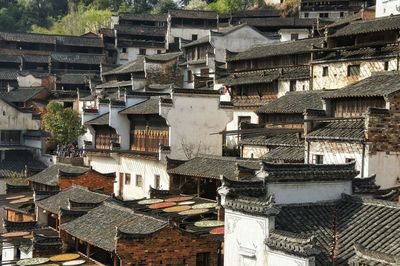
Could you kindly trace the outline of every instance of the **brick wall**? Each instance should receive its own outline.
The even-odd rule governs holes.
[[[97,189],[102,188],[105,193],[113,193],[114,179],[116,178],[114,177],[102,175],[102,174],[92,170],[78,176],[70,176],[66,177],[62,176],[59,177],[59,186],[61,190],[68,188],[74,184],[75,184],[87,187],[90,189]]]
[[[121,260],[121,265],[191,265],[196,266],[196,253],[210,253],[210,265],[218,265],[218,251],[221,245],[221,242],[217,240],[203,237],[195,237],[184,232],[181,232],[171,227],[167,227],[147,238],[143,240],[129,239],[117,239],[117,253]]]
[[[367,115],[367,138],[370,145],[369,148],[369,152],[372,154],[382,151],[383,152],[400,152],[400,91],[389,98],[390,106],[389,110],[381,109],[370,109]]]
[[[175,59],[165,63],[153,62],[146,62],[146,66],[147,78],[151,84],[168,84],[173,83],[177,86],[182,86],[183,75],[177,65],[177,59]]]

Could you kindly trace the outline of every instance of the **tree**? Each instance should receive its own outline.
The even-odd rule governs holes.
[[[186,6],[185,5],[185,9],[190,10],[209,10],[209,7],[206,1],[202,0],[190,0]]]
[[[256,2],[256,0],[218,0],[208,5],[211,9],[219,13],[229,13],[231,12],[245,10],[249,8],[254,6]]]
[[[74,111],[70,108],[65,108],[60,104],[52,100],[47,106],[47,113],[44,115],[43,120],[44,129],[51,133],[51,139],[58,144],[66,144],[71,143],[77,141],[78,137],[85,133],[85,129],[81,123],[81,119],[78,113]]]
[[[178,5],[172,0],[160,0],[154,7],[152,11],[153,14],[161,14],[166,13],[170,10],[173,10],[178,8]]]

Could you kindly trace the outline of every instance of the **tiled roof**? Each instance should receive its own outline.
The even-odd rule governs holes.
[[[240,19],[241,23],[246,23],[249,25],[257,27],[265,27],[294,28],[311,28],[315,25],[317,25],[317,19],[309,18],[288,17],[270,18],[246,18],[248,17]]]
[[[228,77],[219,79],[218,82],[221,83],[232,86],[248,84],[267,83],[269,83],[278,79],[280,75],[280,71],[275,69],[273,70],[267,70],[253,71],[238,73],[230,74]]]
[[[103,57],[103,55],[95,54],[86,54],[80,53],[82,54],[74,53],[75,54],[67,53],[52,53],[51,56],[52,60],[53,60],[60,63],[68,63],[79,64],[96,65],[100,65],[102,61]]]
[[[286,113],[290,114],[294,113],[298,113],[302,114],[306,109],[323,109],[322,97],[328,93],[321,90],[319,91],[310,91],[288,92],[283,96],[259,108],[256,112],[264,114],[279,113]]]
[[[365,123],[363,119],[349,119],[347,120],[338,120],[322,122],[317,129],[313,130],[306,135],[306,139],[313,140],[347,140],[360,141],[365,140]]]
[[[388,72],[383,72],[375,73],[371,76],[360,81],[354,83],[343,88],[332,92],[323,96],[323,98],[335,98],[358,97],[372,97],[387,96],[391,94],[400,90],[400,73],[396,71],[392,71]]]
[[[151,98],[122,110],[118,113],[123,114],[138,114],[142,115],[149,114],[159,114],[159,104],[160,100],[159,97],[151,97]]]
[[[86,122],[83,124],[88,125],[109,125],[110,120],[109,113],[106,113],[102,115]]]
[[[138,27],[132,26],[127,26],[115,25],[115,29],[117,30],[117,34],[130,35],[137,35],[142,37],[140,38],[144,38],[144,36],[157,36],[162,37],[166,35],[167,28],[166,27],[162,27],[142,26],[136,26]]]
[[[89,170],[89,169],[90,168],[73,166],[65,164],[56,164],[52,166],[51,166],[37,174],[32,176],[28,178],[29,181],[42,184],[53,186],[57,186],[58,184],[58,174],[61,169],[62,172],[75,173],[83,173]]]
[[[47,55],[23,55],[23,60],[24,62],[37,63],[49,63],[49,61],[50,57]]]
[[[112,203],[103,203],[102,205],[89,211],[87,214],[60,226],[60,229],[77,238],[87,242],[94,246],[95,246],[110,252],[115,250],[117,230],[119,229],[123,232],[136,235],[144,235],[153,233],[161,229],[167,225],[166,221],[143,215],[134,213],[132,210]]]
[[[304,140],[298,137],[298,136],[302,129],[301,130],[300,128],[298,133],[282,133],[271,136],[266,134],[264,134],[260,136],[256,136],[246,137],[245,133],[242,134],[242,139],[240,140],[240,144],[245,145],[252,145],[273,146],[271,147],[278,146],[304,146]]]
[[[0,62],[7,63],[19,63],[17,64],[21,63],[21,58],[20,56],[10,55],[0,55]]]
[[[18,70],[2,69],[0,69],[0,80],[15,80],[16,82],[18,75]]]
[[[315,238],[311,236],[311,237],[299,234],[288,232],[287,231],[273,230],[266,241],[266,245],[270,248],[274,250],[283,251],[285,252],[290,251],[290,253],[303,257],[308,257],[317,255],[321,253],[322,251],[321,247],[317,243]]]
[[[0,97],[9,102],[15,103],[18,102],[25,102],[31,99],[41,92],[45,90],[44,88],[21,88],[13,90],[10,92],[6,92],[0,93]]]
[[[102,84],[96,85],[96,89],[109,88],[129,87],[132,87],[132,81],[123,81],[117,82],[111,81],[113,82],[100,83]]]
[[[159,54],[149,55],[145,57],[146,61],[151,61],[166,62],[177,58],[182,55],[182,52],[172,52],[174,53],[169,53]]]
[[[361,245],[370,254],[385,253],[390,259],[400,255],[400,238],[397,236],[400,229],[400,224],[398,221],[400,213],[400,205],[389,203],[384,201],[361,199],[345,195],[344,199],[333,203],[323,203],[281,206],[281,210],[275,220],[276,229],[306,236],[314,236],[321,246],[323,252],[316,257],[316,265],[349,265],[349,261],[353,260],[356,256],[355,244]],[[363,265],[388,265],[386,264],[369,264],[374,262],[367,258],[368,263]]]
[[[58,78],[57,83],[60,84],[87,84],[89,80],[89,78],[93,78],[94,77],[93,73],[92,75],[85,74],[79,73],[81,74],[70,73],[66,73],[57,76]]]
[[[323,42],[323,38],[312,38],[308,39],[304,39],[295,41],[280,42],[262,45],[258,45],[243,52],[237,54],[228,59],[228,61],[250,60],[251,59],[263,58],[273,56],[277,56],[295,54],[307,53],[311,53],[312,47],[315,46],[321,47]]]
[[[337,165],[327,164],[308,164],[286,163],[282,164],[278,163],[272,163],[263,161],[263,170],[267,174],[266,178],[266,182],[282,182],[315,181],[322,181],[345,180],[352,180],[359,173],[355,169],[355,162],[344,164]]]
[[[215,11],[209,11],[191,10],[170,10],[168,13],[170,14],[172,18],[179,18],[198,19],[217,19],[218,15]]]
[[[113,69],[104,73],[103,72],[103,76],[112,75],[123,74],[127,74],[135,72],[140,72],[144,71],[144,57],[140,56],[138,59],[129,62]]]
[[[236,178],[236,173],[237,165],[243,166],[250,169],[255,170],[260,170],[260,160],[240,159],[235,158],[231,157],[209,156],[200,156],[189,160],[188,161],[173,169],[168,170],[168,174],[182,175],[200,177],[216,179],[220,179],[220,175],[224,175],[228,178],[232,179]]]
[[[70,209],[70,203],[72,202],[84,204],[84,203],[89,204],[99,204],[109,198],[111,196],[90,191],[85,187],[73,185],[73,186],[61,191],[55,195],[46,198],[35,202],[39,207],[44,209],[52,213],[58,214],[61,209]]]
[[[273,149],[263,156],[260,158],[267,161],[283,161],[286,163],[302,163],[304,162],[304,158],[305,150],[304,145],[301,147],[291,147],[285,146],[277,147]]]
[[[353,35],[363,34],[370,33],[386,31],[395,31],[400,29],[400,14],[395,16],[391,16],[382,18],[377,18],[373,20],[360,21],[356,21],[352,22],[344,27],[337,30],[331,37],[343,37]]]
[[[119,13],[119,19],[122,20],[130,20],[149,21],[166,21],[167,19],[167,14],[159,14],[141,13]]]
[[[237,11],[227,14],[223,14],[219,15],[220,18],[224,18],[251,17],[264,17],[262,18],[269,17],[280,17],[280,13],[278,9],[272,8],[270,9],[248,10]]]
[[[34,158],[31,152],[27,151],[19,150],[13,151],[6,151],[6,159],[0,162],[0,177],[11,177],[15,175],[23,176],[25,171],[25,165],[30,169],[36,169],[40,170],[46,168],[46,165],[40,161]]]
[[[182,44],[182,48],[184,48],[194,46],[201,44],[204,44],[209,42],[209,36],[206,36],[202,37],[196,40],[183,45]]]
[[[75,46],[96,47],[103,47],[103,43],[100,38],[86,37],[73,36],[59,35],[35,34],[36,33],[18,33],[4,32],[0,32],[0,39],[8,41],[19,42],[36,43],[51,44],[55,45],[57,44],[69,46]]]

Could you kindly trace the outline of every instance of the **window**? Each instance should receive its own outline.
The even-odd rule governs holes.
[[[154,178],[154,188],[156,189],[160,189],[160,175],[155,175]]]
[[[385,62],[384,63],[384,70],[387,71],[389,70],[389,62],[387,61]]]
[[[325,76],[323,77],[328,76],[328,66],[324,66],[326,67],[323,67],[322,76]]]
[[[323,155],[313,155],[313,164],[323,164]]]
[[[349,65],[347,71],[347,76],[358,76],[360,73],[360,65]]]
[[[142,187],[143,185],[143,179],[141,175],[136,175],[136,186],[138,187]]]
[[[194,41],[198,39],[198,35],[196,34],[192,34],[192,40]]]
[[[308,18],[309,17],[309,13],[307,12],[305,12],[304,15],[305,18]]]
[[[161,50],[157,50],[157,54],[161,54],[162,51]]]
[[[238,129],[241,129],[243,123],[251,123],[251,117],[249,116],[239,116],[238,119]]]
[[[290,86],[289,90],[292,91],[296,91],[296,80],[291,80],[290,82]]]
[[[122,53],[126,53],[127,52],[127,48],[122,48]]]
[[[299,34],[297,33],[291,33],[291,40],[298,40],[299,38]]]
[[[350,163],[355,161],[355,159],[353,158],[346,158],[345,161],[345,163]]]
[[[344,16],[344,12],[340,12],[340,17],[343,17]]]
[[[201,77],[209,77],[209,69],[207,68],[203,69],[200,70],[201,74],[200,73]]]
[[[146,55],[146,49],[142,48],[140,48],[139,51],[139,55]]]
[[[209,266],[210,264],[210,254],[209,252],[207,253],[197,253],[196,256],[196,266]]]
[[[126,173],[125,176],[125,185],[130,185],[131,183],[131,175],[128,173]]]
[[[322,18],[328,18],[329,14],[328,16],[328,13],[319,13],[319,17]]]
[[[174,37],[174,42],[175,44],[179,44],[179,37]]]
[[[189,82],[193,82],[193,75],[191,70],[188,70],[187,73],[187,81]]]

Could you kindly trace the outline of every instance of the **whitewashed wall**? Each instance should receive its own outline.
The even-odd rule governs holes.
[[[6,103],[0,99],[0,129],[13,130],[37,130],[40,128],[41,120],[32,120],[32,113],[23,113]]]
[[[242,148],[242,157],[245,158],[259,158],[268,153],[270,149],[265,146],[251,145],[243,145]]]
[[[238,121],[239,117],[244,116],[250,116],[251,118],[251,123],[256,124],[258,124],[259,120],[258,116],[255,112],[242,110],[234,110],[233,115],[233,120],[232,120],[227,124],[226,129],[227,131],[238,130]],[[226,144],[228,147],[232,147],[238,144],[238,138],[236,135],[226,136]]]
[[[278,32],[281,37],[280,41],[282,42],[287,41],[291,41],[291,34],[298,34],[298,39],[302,39],[309,38],[310,33],[308,29],[282,29],[278,31]]]
[[[290,81],[288,80],[279,80],[278,83],[278,98],[283,96],[288,92],[290,91]],[[296,91],[308,91],[309,89],[309,81],[308,79],[306,80],[296,80],[295,92]]]
[[[315,264],[313,259],[308,259],[286,254],[282,252],[276,251],[268,250],[268,261],[266,265],[271,266],[300,266],[314,266]]]
[[[268,195],[274,195],[276,204],[308,203],[312,203],[321,201],[336,200],[340,199],[343,193],[350,195],[352,194],[352,181],[343,181],[321,182],[300,182],[270,183],[267,185]]]
[[[400,153],[390,152],[389,153],[383,152],[377,152],[373,154],[368,154],[367,167],[367,174],[370,175],[376,174],[376,184],[381,186],[381,188],[388,188],[400,185]]]
[[[222,136],[218,134],[212,135],[211,134],[223,131],[228,123],[232,118],[231,109],[219,109],[219,95],[180,94],[173,94],[173,107],[161,106],[161,116],[165,118],[170,128],[169,141],[171,148],[170,158],[185,160],[189,159],[185,154],[185,150],[193,151],[193,155],[198,154],[222,155]]]
[[[400,14],[400,1],[398,0],[377,0],[376,2],[375,17],[377,18],[382,17],[386,17],[392,15],[396,15]]]
[[[139,52],[140,47],[127,47],[126,49],[126,53],[122,53],[122,48],[118,48],[117,63],[118,64],[124,64],[137,59],[139,57],[144,55],[140,55]],[[143,47],[143,49],[146,49],[146,55],[153,55],[158,53],[157,50],[161,51],[161,53],[165,53],[167,51],[163,48],[149,48]]]
[[[269,232],[274,226],[274,221],[272,217],[270,221],[267,217],[262,217],[247,215],[231,210],[225,208],[225,222],[224,245],[224,265],[235,266],[242,266],[246,265],[259,266],[267,265],[266,250],[265,239],[269,236]]]

